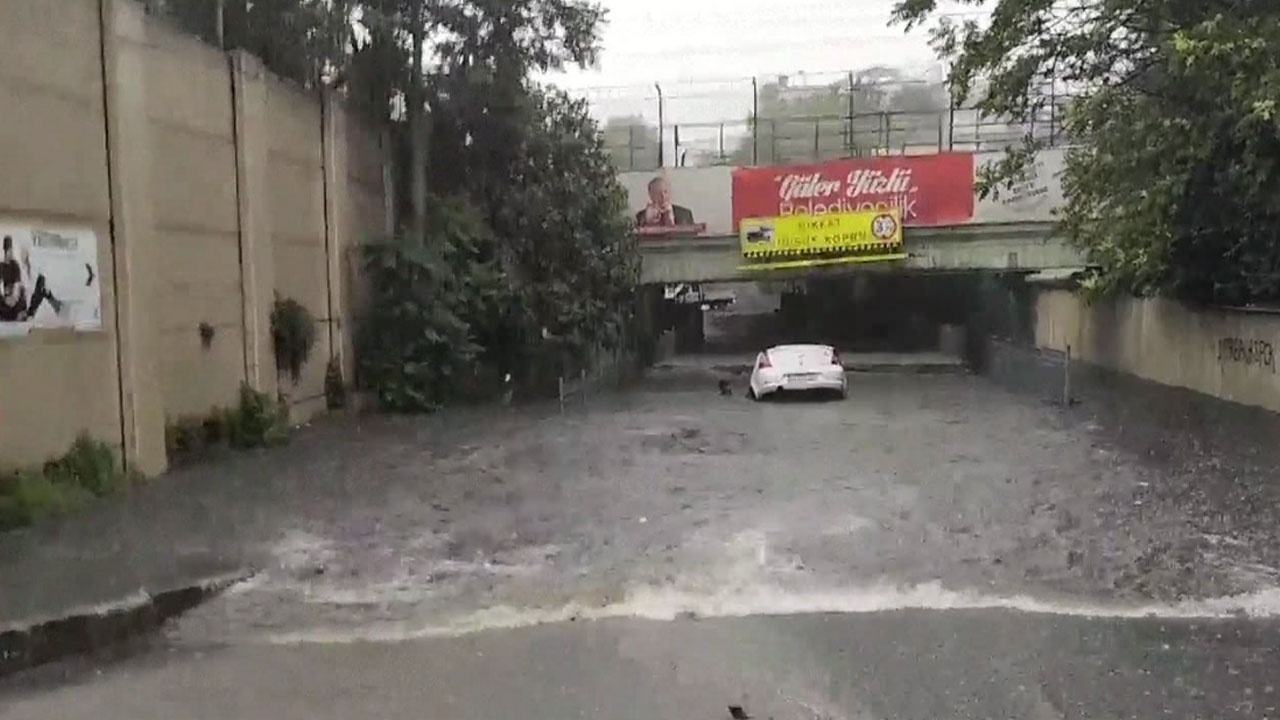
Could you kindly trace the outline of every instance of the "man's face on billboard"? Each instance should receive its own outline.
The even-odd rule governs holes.
[[[649,185],[648,190],[651,203],[658,207],[667,207],[670,203],[670,191],[667,181],[663,179],[657,179]]]

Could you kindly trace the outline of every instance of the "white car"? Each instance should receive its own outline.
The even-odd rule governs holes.
[[[847,393],[847,380],[844,367],[835,348],[827,345],[804,344],[774,346],[758,354],[750,379],[749,395],[752,399],[761,400],[780,391],[820,391],[836,393],[843,399]]]

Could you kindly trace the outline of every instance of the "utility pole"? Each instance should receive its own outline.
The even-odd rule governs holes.
[[[411,5],[412,66],[407,110],[411,136],[412,178],[411,182],[412,204],[414,217],[412,227],[416,239],[423,239],[425,235],[425,224],[427,187],[426,168],[427,157],[424,119],[425,107],[425,98],[422,92],[423,74],[423,47],[425,40],[425,33],[423,13],[424,0],[414,0]]]
[[[222,50],[226,51],[225,34],[225,0],[216,0],[215,17],[215,33],[218,47]]]

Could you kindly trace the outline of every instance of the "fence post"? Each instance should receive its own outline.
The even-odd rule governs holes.
[[[758,133],[759,121],[758,112],[759,108],[758,103],[758,84],[757,80],[753,75],[752,80],[752,120],[751,124],[752,146],[752,165],[758,165]]]
[[[587,372],[585,368],[580,371],[580,385],[579,390],[582,400],[582,405],[585,407],[587,403]]]
[[[558,398],[559,410],[562,414],[564,411],[564,379],[563,374],[557,377],[558,387]]]
[[[657,92],[658,106],[658,128],[659,132],[658,145],[658,165],[660,169],[665,166],[665,156],[664,152],[665,136],[665,121],[664,100],[662,90],[659,83],[655,83],[654,86]]]
[[[636,144],[635,137],[635,130],[637,129],[635,125],[628,126],[628,170],[635,171],[635,148]]]
[[[855,111],[855,95],[854,74],[850,70],[847,75],[849,96],[847,106],[847,117],[846,128],[847,132],[846,141],[846,157],[854,157],[855,135],[854,119]]]
[[[1065,351],[1063,387],[1063,406],[1069,408],[1072,404],[1071,381],[1071,372],[1070,372],[1072,353],[1071,344],[1067,344]]]
[[[949,71],[947,84],[948,100],[948,117],[947,140],[948,150],[954,150],[955,113],[956,107],[955,89],[953,80]]]

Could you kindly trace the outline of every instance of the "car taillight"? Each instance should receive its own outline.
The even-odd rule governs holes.
[[[770,368],[772,367],[771,363],[767,354],[762,354],[759,364],[759,368]]]
[[[844,367],[840,356],[837,351],[833,350],[831,356],[831,363],[834,365]]]

